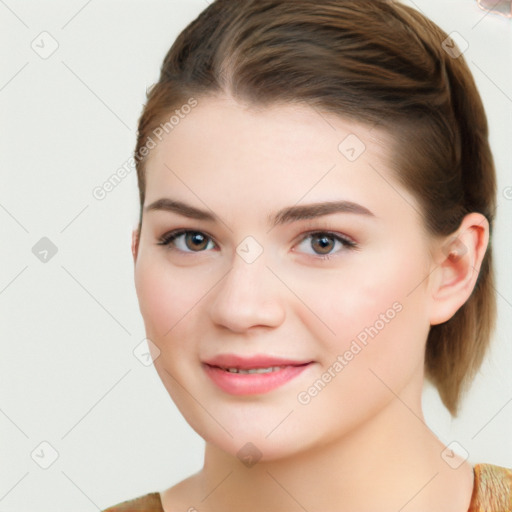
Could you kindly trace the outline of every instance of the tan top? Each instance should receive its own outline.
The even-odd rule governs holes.
[[[474,468],[475,479],[472,498],[468,512],[512,512],[512,470],[498,466],[487,464],[477,464]]]
[[[474,466],[474,486],[470,506],[468,512],[512,512],[512,469],[509,469],[489,464],[478,464]],[[154,492],[143,496],[123,502],[107,509],[101,512],[164,512],[161,501],[159,492]]]

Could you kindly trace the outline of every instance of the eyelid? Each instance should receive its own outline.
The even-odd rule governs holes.
[[[183,251],[171,246],[171,242],[172,242],[181,236],[190,233],[199,233],[203,235],[210,241],[212,241],[218,248],[218,245],[214,237],[207,232],[203,230],[199,230],[188,228],[178,228],[165,233],[158,240],[157,245],[163,246],[170,250],[173,250],[187,254],[199,254],[207,251]]]
[[[340,256],[348,251],[354,251],[358,250],[358,243],[353,239],[347,235],[331,230],[320,230],[316,229],[302,234],[298,241],[295,245],[291,252],[302,254],[315,260],[326,261]],[[295,250],[295,247],[314,237],[316,235],[326,235],[335,241],[340,243],[342,247],[337,251],[324,254],[309,253],[305,253]]]
[[[341,243],[343,248],[333,253],[321,254],[315,254],[301,253],[292,249],[292,252],[297,252],[318,260],[326,260],[337,256],[341,252],[346,252],[346,250],[358,250],[358,243],[353,238],[343,233],[328,229],[317,228],[306,231],[302,231],[300,235],[294,241],[294,248],[299,244],[304,242],[315,235],[326,235]],[[205,236],[209,241],[211,241],[218,247],[214,237],[205,231],[188,228],[177,228],[161,236],[157,244],[165,247],[170,250],[189,255],[194,254],[198,255],[205,252],[210,252],[207,250],[195,251],[178,249],[170,244],[183,235],[191,233],[198,233]]]
[[[311,229],[306,231],[302,231],[300,235],[296,239],[297,242],[300,242],[313,235],[325,234],[344,241],[351,244],[357,245],[357,241],[350,236],[332,229],[327,229],[317,228],[315,229]]]

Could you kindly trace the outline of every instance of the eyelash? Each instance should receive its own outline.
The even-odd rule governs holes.
[[[185,229],[178,229],[165,234],[160,238],[157,245],[166,246],[170,249],[179,251],[188,254],[200,253],[205,251],[183,251],[174,247],[171,247],[171,243],[182,235],[190,233],[196,233],[203,235],[208,239],[213,241],[213,238],[206,234],[200,231]],[[345,236],[329,231],[311,231],[306,233],[299,243],[300,243],[309,238],[320,235],[328,235],[328,237],[340,242],[341,242],[344,248],[352,251],[358,247],[356,242]],[[336,256],[337,252],[333,254],[318,255],[312,256],[322,260],[328,260]]]

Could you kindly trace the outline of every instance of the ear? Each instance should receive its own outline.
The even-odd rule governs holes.
[[[429,280],[432,284],[430,291],[430,324],[435,325],[448,321],[469,298],[474,288],[489,241],[489,223],[484,215],[474,212],[465,216],[458,230],[448,237],[443,239],[436,249],[436,259],[438,263],[432,274],[433,279]]]
[[[134,262],[134,264],[136,263],[138,252],[140,236],[140,233],[139,228],[135,228],[132,232],[132,236],[131,249]]]

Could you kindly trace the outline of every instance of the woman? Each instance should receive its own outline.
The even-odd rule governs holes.
[[[492,333],[496,314],[490,239],[496,206],[496,180],[483,107],[468,67],[447,35],[417,11],[392,1],[216,0],[180,34],[163,62],[160,79],[150,92],[140,121],[136,152],[141,208],[140,223],[132,238],[136,289],[154,363],[162,382],[187,421],[206,442],[204,468],[175,486],[110,507],[107,511],[337,511],[512,511],[512,471],[488,464],[473,465],[437,438],[424,422],[420,398],[425,377],[435,384],[446,407],[455,415],[462,395],[481,363]]]

